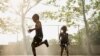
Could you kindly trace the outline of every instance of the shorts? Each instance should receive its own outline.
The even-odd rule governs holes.
[[[40,44],[42,42],[43,36],[35,36],[32,42],[32,45],[36,46]]]
[[[61,47],[65,47],[69,45],[68,44],[67,41],[61,41],[60,45]]]

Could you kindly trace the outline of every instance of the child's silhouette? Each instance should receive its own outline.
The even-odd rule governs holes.
[[[64,48],[67,54],[67,56],[69,56],[68,47],[69,42],[68,37],[68,33],[66,33],[67,29],[67,27],[66,26],[62,26],[61,29],[61,33],[60,31],[59,37],[61,49],[61,56],[63,55]]]
[[[32,47],[32,51],[34,56],[36,56],[36,52],[35,48],[43,44],[45,44],[48,48],[49,45],[47,40],[43,41],[42,42],[43,37],[42,26],[40,21],[39,20],[39,15],[38,14],[34,14],[32,17],[33,22],[35,22],[36,26],[35,24],[35,28],[31,29],[28,30],[29,33],[33,31],[34,29],[36,33],[36,34],[33,40],[31,45]]]

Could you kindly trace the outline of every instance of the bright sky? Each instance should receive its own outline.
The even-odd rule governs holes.
[[[61,26],[66,24],[65,22],[59,22],[56,20],[41,20],[43,27],[44,39],[49,39],[47,40],[54,39],[58,39],[58,36],[59,30]],[[40,13],[44,11],[56,11],[59,9],[54,7],[54,6],[47,5],[43,5],[44,2],[48,0],[43,0],[42,2],[35,7],[30,10],[26,16],[31,18],[34,13]],[[9,34],[11,35],[7,34],[0,34],[0,44],[8,44],[10,42],[15,42],[20,38],[16,38],[21,34],[16,35],[18,34],[11,34],[13,35]],[[3,15],[0,11],[0,14],[2,14],[1,18],[2,16],[7,17],[8,17],[8,16],[12,18],[12,20],[16,20],[15,19],[19,21],[19,22],[21,21],[15,18],[19,18],[19,17],[13,14],[13,11],[15,10],[9,9],[10,11],[3,13]],[[11,0],[9,4],[9,6],[13,6],[11,7],[17,10],[18,10],[18,7],[16,6],[20,6],[19,3],[21,3],[21,0]],[[70,27],[69,29],[68,27],[68,32],[69,34],[73,34],[77,32],[78,28],[77,30],[77,26],[76,28],[74,27]],[[30,18],[27,22],[28,24],[27,28],[26,26],[26,30],[27,32],[28,27],[32,25],[34,25],[34,22],[33,24]],[[58,0],[56,4],[64,5],[65,4],[65,0]],[[33,37],[35,33],[34,32],[30,33],[30,34],[26,32],[28,36]],[[41,14],[40,17],[41,19]],[[85,0],[87,1],[89,0]],[[59,24],[60,26],[58,26]],[[30,28],[32,28],[31,26]]]

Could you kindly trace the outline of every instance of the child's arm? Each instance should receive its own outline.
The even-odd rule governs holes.
[[[70,44],[69,41],[69,37],[67,32],[68,42],[68,46]]]
[[[61,33],[60,35],[59,33],[59,41],[60,39]]]
[[[59,43],[61,39],[61,32],[59,35]]]
[[[27,32],[32,32],[32,31],[40,28],[41,27],[41,23],[39,22],[37,23],[36,24],[35,28],[27,30],[29,31]]]
[[[29,33],[33,31],[34,30],[36,29],[34,27],[33,29],[29,29],[28,31]]]

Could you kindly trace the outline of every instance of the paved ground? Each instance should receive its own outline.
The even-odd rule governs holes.
[[[4,50],[1,51],[1,55],[0,56],[34,56],[32,55],[15,55],[16,54],[26,54],[22,52],[25,52],[26,48],[25,50],[22,45],[21,48],[19,46],[15,46],[11,45],[10,46],[6,46],[4,49]],[[46,46],[45,45],[41,46],[42,49],[39,49],[38,47],[37,52],[37,54],[42,54],[40,53],[38,53],[42,51],[40,50],[43,50],[42,53],[43,54],[46,54],[44,53],[48,54],[52,53],[50,54],[55,54],[53,50],[52,52],[49,48],[49,51],[48,48],[42,48]],[[100,56],[100,55],[69,55],[70,56]],[[39,56],[61,56],[59,55],[36,55]],[[27,50],[29,54],[33,54],[32,53],[31,49],[29,49]],[[96,52],[95,51],[93,52],[98,53],[99,54],[100,52],[100,51],[98,51],[96,50],[99,50],[98,48],[96,49],[95,48]],[[55,49],[56,52],[60,54],[59,52],[61,52],[57,49]],[[79,51],[75,51],[75,49],[73,49],[75,53],[76,52],[81,52]],[[10,55],[5,55],[5,54],[9,54]],[[63,55],[63,56],[67,56],[67,55]],[[15,54],[13,55],[11,54]],[[30,46],[30,48],[31,48],[31,47]],[[55,46],[55,48],[56,48],[56,47]]]
[[[0,55],[1,56],[34,56],[32,55]],[[71,56],[100,56],[100,55],[68,55]],[[59,55],[36,55],[39,56],[61,56]],[[62,55],[65,56],[67,55]]]

